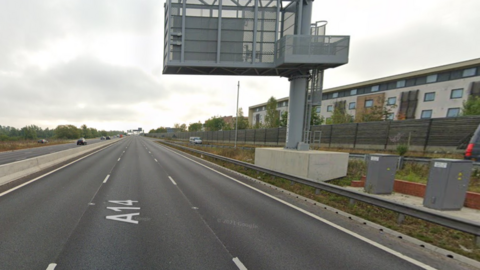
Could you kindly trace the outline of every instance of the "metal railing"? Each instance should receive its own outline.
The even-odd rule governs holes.
[[[399,156],[399,164],[402,164],[406,162],[418,163],[425,164],[429,164],[433,158],[427,158],[403,157]],[[369,154],[358,154],[350,153],[349,156],[350,159],[362,159],[366,161],[368,158]],[[473,162],[473,168],[475,169],[479,169],[480,167],[480,162]]]
[[[299,35],[286,35],[277,41],[277,47],[275,57],[275,62],[283,62],[287,56],[301,56],[308,57],[308,59],[314,59],[315,56],[336,56],[340,62],[348,60],[349,36],[321,36]]]
[[[290,175],[256,166],[252,164],[232,159],[172,143],[162,141],[163,144],[171,145],[176,147],[219,160],[231,163],[235,165],[265,173],[291,181],[302,184],[355,200],[386,209],[405,215],[417,218],[446,227],[474,235],[476,238],[477,244],[480,244],[480,223],[455,217],[445,215],[426,209],[397,203],[363,193],[358,192],[323,182],[312,182],[311,180],[304,178]]]

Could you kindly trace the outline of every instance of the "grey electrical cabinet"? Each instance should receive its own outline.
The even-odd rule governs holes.
[[[366,177],[365,190],[367,193],[378,194],[391,194],[393,191],[395,176],[398,160],[398,156],[394,155],[382,154],[371,154],[367,161],[367,173]]]
[[[443,159],[436,159],[431,161],[429,175],[423,205],[426,207],[439,210],[459,210],[463,207],[468,187],[472,169],[473,163],[469,160]]]

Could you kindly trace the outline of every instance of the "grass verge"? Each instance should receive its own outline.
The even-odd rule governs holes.
[[[475,260],[480,261],[480,249],[475,247],[473,235],[451,229],[419,219],[411,217],[406,217],[402,224],[397,224],[397,218],[398,214],[392,211],[360,202],[351,205],[349,198],[323,191],[318,194],[315,193],[315,188],[297,183],[293,184],[288,180],[265,174],[226,162],[203,156],[204,159],[222,166],[265,182],[316,201],[375,223],[447,250],[457,253]],[[254,157],[254,150],[248,150],[225,148],[205,148],[191,146],[199,150],[243,161],[253,163]],[[338,185],[343,185],[355,178],[362,175],[365,166],[364,161],[354,161],[349,163],[349,174],[346,178],[332,181],[330,183]],[[200,156],[199,154],[178,148],[180,150],[196,156]]]

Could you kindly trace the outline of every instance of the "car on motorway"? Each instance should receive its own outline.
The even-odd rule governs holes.
[[[108,135],[106,138],[106,140],[110,140],[111,139]]]
[[[47,143],[49,142],[45,139],[42,139],[38,140],[38,143]]]
[[[77,145],[87,145],[87,141],[83,138],[81,138],[77,140]]]
[[[464,156],[465,160],[466,159],[477,161],[480,161],[480,124],[475,131],[467,146]]]
[[[189,142],[193,144],[202,144],[202,141],[200,137],[190,137]]]
[[[105,136],[103,136],[99,139],[104,140],[106,139]]]

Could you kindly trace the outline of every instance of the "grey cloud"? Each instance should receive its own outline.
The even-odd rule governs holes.
[[[82,119],[97,120],[135,119],[135,114],[126,107],[144,102],[150,102],[167,98],[172,94],[150,75],[137,68],[115,66],[103,63],[93,58],[85,57],[45,70],[30,68],[21,77],[5,76],[0,76],[0,93],[2,97],[0,101],[0,108],[2,108],[2,117],[21,118],[33,117],[40,119],[63,119],[74,121]],[[79,108],[77,104],[86,104],[84,109]]]
[[[0,36],[2,40],[0,44],[0,70],[5,70],[15,67],[18,55],[17,54],[24,51],[37,51],[43,49],[49,42],[69,36],[73,36],[91,40],[104,34],[121,33],[131,33],[140,34],[151,33],[155,31],[161,31],[163,22],[162,15],[162,1],[150,0],[135,1],[123,0],[114,1],[102,0],[75,0],[64,1],[44,0],[40,1],[34,0],[24,0],[20,1],[0,0]]]
[[[446,64],[478,58],[478,44],[480,44],[480,37],[472,30],[480,28],[480,21],[470,22],[479,27],[466,29],[463,25],[447,24],[439,23],[425,19],[424,21],[406,25],[403,31],[398,31],[385,34],[380,37],[360,37],[352,36],[349,61],[346,65],[332,70],[328,70],[325,81],[326,88],[338,86],[399,74]],[[470,40],[465,41],[466,35],[470,35]],[[459,59],[459,55],[463,55],[464,59]],[[473,31],[469,33],[465,31]]]

